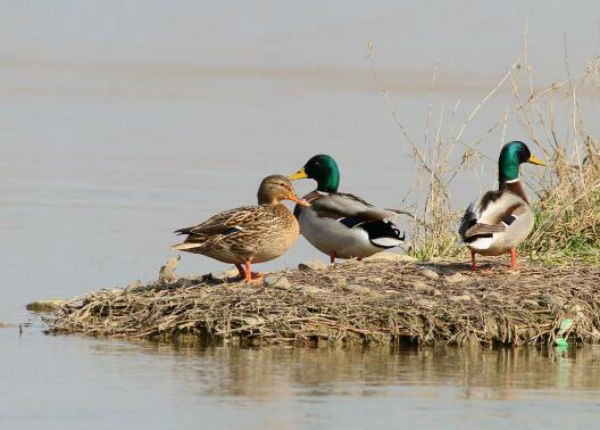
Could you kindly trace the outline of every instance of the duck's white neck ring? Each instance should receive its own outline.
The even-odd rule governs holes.
[[[520,180],[521,179],[517,178],[516,179],[504,181],[504,183],[513,183],[520,182]]]

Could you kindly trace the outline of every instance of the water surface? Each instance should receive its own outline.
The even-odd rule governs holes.
[[[259,428],[392,427],[406,424],[437,428],[580,427],[591,422],[598,407],[598,366],[596,348],[574,349],[565,354],[532,350],[469,352],[456,350],[342,351],[274,349],[179,348],[83,338],[44,335],[38,317],[28,315],[23,305],[39,298],[75,296],[94,289],[124,285],[136,279],[150,280],[173,253],[168,247],[178,240],[171,231],[199,222],[220,210],[254,202],[258,182],[268,174],[294,172],[314,153],[332,153],[342,167],[342,190],[355,193],[380,206],[399,206],[416,184],[412,155],[382,96],[366,51],[367,41],[375,42],[375,68],[413,142],[435,135],[437,121],[444,116],[443,134],[457,128],[521,52],[524,21],[529,18],[529,59],[536,68],[536,87],[564,79],[563,30],[567,36],[573,75],[580,73],[586,61],[600,50],[599,11],[595,1],[535,3],[512,0],[493,5],[482,2],[296,2],[178,2],[177,7],[161,1],[130,2],[69,0],[61,2],[0,2],[0,288],[0,323],[13,324],[0,330],[0,428],[193,428],[202,427]],[[492,160],[479,172],[470,172],[453,184],[454,204],[459,207],[496,181]],[[487,131],[515,101],[503,91],[477,115],[463,138],[469,142]],[[291,252],[259,269],[274,270],[308,259],[324,259],[301,238]],[[179,273],[218,271],[228,267],[204,257],[184,254]],[[482,139],[480,150],[494,160],[503,138],[501,128]],[[522,138],[527,135],[513,116],[507,123],[506,138]],[[315,187],[308,181],[296,184],[300,195]],[[17,325],[32,322],[20,336]],[[430,90],[434,69],[437,77],[435,89]]]
[[[511,350],[417,349],[348,351],[281,348],[248,349],[230,348],[199,348],[89,339],[76,336],[41,336],[29,329],[20,337],[17,330],[1,329],[0,341],[11,353],[4,357],[0,374],[4,385],[0,393],[0,427],[7,428],[166,428],[223,428],[389,428],[401,424],[441,428],[585,428],[596,419],[600,398],[600,348],[590,347],[560,352],[529,348]]]

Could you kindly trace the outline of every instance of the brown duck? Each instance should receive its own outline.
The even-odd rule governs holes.
[[[251,272],[251,264],[265,262],[281,256],[293,245],[299,234],[299,226],[295,217],[280,201],[290,200],[302,205],[309,205],[306,201],[298,199],[288,178],[280,175],[272,175],[263,179],[258,190],[258,205],[244,206],[218,213],[197,226],[180,229],[174,233],[188,236],[184,242],[173,246],[172,249],[186,251],[204,255],[225,263],[234,264],[246,282],[260,279],[264,275]]]

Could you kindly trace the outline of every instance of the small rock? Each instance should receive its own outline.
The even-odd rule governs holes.
[[[266,287],[272,287],[276,288],[287,289],[291,288],[291,284],[289,280],[283,275],[270,274],[264,277],[263,284]]]
[[[425,298],[417,298],[419,299],[415,299],[413,303],[418,306],[423,307],[432,308],[437,305],[437,301]]]
[[[407,255],[388,252],[381,252],[370,256],[363,259],[364,262],[396,262],[413,263],[418,261],[418,259],[414,257]]]
[[[51,313],[57,311],[60,307],[66,303],[64,300],[58,299],[45,299],[47,300],[42,300],[27,304],[26,307],[27,310],[38,313]]]
[[[141,281],[139,280],[135,280],[137,281],[132,282],[126,286],[124,290],[127,291],[135,290],[139,288],[143,285]]]
[[[194,280],[192,279],[181,277],[183,278],[178,278],[175,284],[178,287],[186,288],[191,286],[194,284]]]
[[[312,261],[307,261],[299,264],[297,268],[301,271],[315,271],[324,270],[328,267],[326,264],[319,260],[310,260]]]
[[[548,293],[543,293],[540,297],[539,301],[541,305],[551,305],[559,307],[563,307],[566,303],[566,299],[562,297],[553,295]]]
[[[168,259],[167,263],[160,267],[158,280],[162,283],[168,283],[176,281],[178,277],[174,273],[178,265],[181,258],[180,254],[176,255],[178,256]]]
[[[455,302],[467,302],[472,300],[471,296],[469,295],[464,294],[462,295],[450,296],[449,299],[450,301]]]
[[[481,298],[484,299],[501,299],[503,295],[495,291],[485,291],[481,293]],[[537,302],[534,303],[537,305]]]
[[[256,326],[263,325],[265,322],[265,320],[259,316],[247,316],[243,318],[244,325],[251,327]]]
[[[416,292],[420,293],[421,294],[432,296],[436,295],[440,295],[435,293],[437,290],[433,287],[425,282],[423,281],[417,280],[412,282],[412,285]]]
[[[537,301],[529,299],[521,299],[519,305],[520,303],[520,306],[532,308],[536,308],[540,305],[539,304]]]
[[[417,280],[412,282],[412,286],[413,286],[415,290],[423,292],[426,291],[430,290],[432,287],[423,281],[419,280]]]
[[[455,283],[462,282],[466,281],[468,278],[464,275],[460,273],[455,273],[453,274],[444,278],[447,282],[451,283]]]
[[[330,282],[335,286],[342,287],[346,285],[347,283],[347,279],[341,276],[333,276],[329,278]]]
[[[228,279],[239,277],[239,271],[235,268],[231,268],[231,269],[221,272],[215,274],[211,273],[212,278],[216,280],[223,281],[227,280]]]
[[[372,295],[377,294],[375,291],[367,287],[362,286],[360,285],[352,284],[344,287],[344,290],[357,294],[366,295]]]
[[[326,291],[318,287],[311,285],[303,285],[298,288],[306,294],[311,295],[316,295],[324,293],[326,293]]]
[[[424,269],[423,268],[420,272],[425,278],[433,280],[437,280],[439,278],[439,274],[433,270],[428,268]]]

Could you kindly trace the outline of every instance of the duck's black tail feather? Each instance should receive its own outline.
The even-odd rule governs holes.
[[[366,231],[372,244],[382,248],[390,248],[400,246],[405,239],[405,233],[400,231],[395,224],[390,221],[379,221],[375,222],[363,223],[360,227]]]

